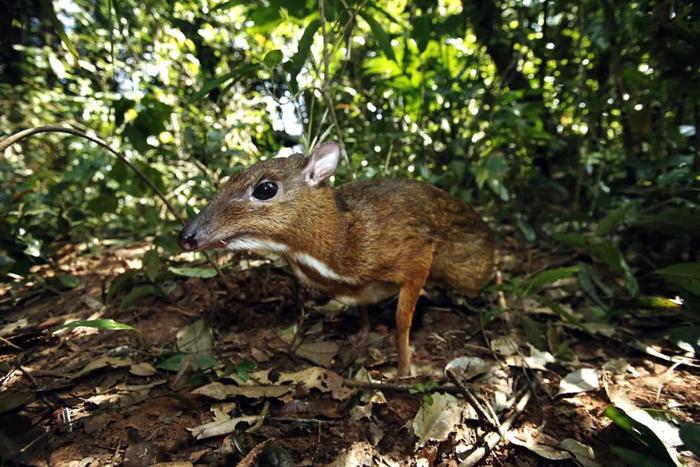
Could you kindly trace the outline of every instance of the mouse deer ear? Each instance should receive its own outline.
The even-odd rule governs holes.
[[[337,142],[329,142],[319,145],[308,158],[302,172],[306,184],[313,188],[317,187],[321,182],[335,173],[340,157],[340,148]]]

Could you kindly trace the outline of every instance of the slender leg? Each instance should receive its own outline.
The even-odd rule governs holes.
[[[410,330],[415,307],[422,289],[427,279],[429,270],[429,261],[424,271],[420,271],[411,278],[411,280],[402,284],[399,295],[396,317],[398,344],[398,361],[397,376],[410,376],[410,370],[411,353],[410,348]]]
[[[359,333],[360,337],[364,339],[367,335],[369,331],[370,325],[367,307],[367,305],[359,305],[360,321],[360,326]]]

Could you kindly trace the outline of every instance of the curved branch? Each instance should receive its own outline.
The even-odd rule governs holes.
[[[180,224],[185,225],[185,220],[153,182],[150,178],[124,156],[111,147],[108,143],[97,137],[73,128],[54,125],[47,125],[38,127],[26,129],[13,134],[0,141],[0,153],[3,153],[10,146],[30,136],[41,133],[53,132],[60,133],[65,133],[81,137],[93,142],[106,150],[126,165],[144,181],[148,186],[161,200],[167,208],[170,213],[177,219]],[[222,284],[227,291],[231,291],[227,283],[223,278],[219,266],[206,252],[202,252],[204,256],[211,266],[216,270]]]
[[[168,209],[181,224],[185,225],[185,220],[170,203],[165,196],[151,180],[136,166],[106,143],[106,142],[95,136],[90,135],[82,131],[73,128],[54,125],[47,125],[20,131],[0,141],[0,153],[5,151],[8,147],[30,136],[41,133],[52,132],[65,133],[70,134],[84,138],[93,142],[106,150],[126,165],[144,181],[162,201]]]

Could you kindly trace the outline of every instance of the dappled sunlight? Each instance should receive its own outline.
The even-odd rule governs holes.
[[[16,427],[2,434],[0,464],[261,465],[271,457],[286,465],[536,465],[561,461],[583,465],[697,463],[699,434],[700,268],[700,70],[697,58],[700,10],[690,2],[533,1],[393,0],[102,2],[58,0],[44,3],[8,2],[0,39],[0,426]]]

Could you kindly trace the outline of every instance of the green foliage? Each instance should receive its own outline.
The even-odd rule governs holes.
[[[679,432],[681,440],[682,440],[686,447],[694,453],[696,457],[700,457],[700,425],[696,423],[686,423],[682,424]]]
[[[181,267],[170,267],[169,270],[175,274],[180,276],[201,278],[206,279],[212,278],[217,276],[216,270],[212,268]]]
[[[694,263],[683,263],[671,265],[661,269],[654,271],[654,273],[660,275],[666,280],[682,289],[691,293],[697,296],[700,296],[700,262],[696,262]]]
[[[342,137],[351,166],[340,166],[336,180],[411,177],[430,182],[479,207],[500,234],[513,231],[535,249],[550,245],[573,259],[529,278],[515,277],[503,290],[545,301],[545,287],[560,279],[574,278],[585,300],[610,318],[620,301],[650,295],[697,300],[700,229],[700,136],[697,8],[675,3],[671,16],[668,2],[615,3],[607,10],[602,2],[448,2],[323,1],[261,2],[224,1],[205,6],[193,2],[93,3],[77,0],[69,4],[41,1],[33,9],[11,11],[10,30],[0,33],[4,60],[0,67],[0,135],[31,127],[65,122],[98,133],[148,177],[184,217],[193,215],[216,190],[220,180],[263,158],[305,149],[322,139]],[[212,278],[216,271],[170,264],[169,257],[178,251],[174,236],[178,223],[139,176],[97,145],[72,136],[45,134],[13,144],[0,159],[0,271],[8,281],[28,281],[35,268],[52,268],[60,244],[84,242],[94,254],[111,238],[147,240],[159,249],[145,254],[142,269],[125,273],[110,284],[106,298],[128,308],[149,296],[166,297],[179,276]],[[61,288],[78,287],[78,281],[55,270]],[[688,313],[689,326],[698,318]]]
[[[650,428],[638,422],[629,416],[623,411],[613,406],[609,406],[605,411],[605,415],[613,421],[615,425],[624,430],[624,431],[637,449],[624,448],[620,446],[611,446],[611,450],[626,463],[633,466],[641,465],[648,466],[673,466],[677,465],[670,455],[663,443]]]
[[[420,395],[423,404],[430,406],[433,402],[432,393],[436,390],[439,385],[437,383],[430,381],[423,383],[418,383],[409,389],[409,393],[415,395]]]
[[[115,321],[111,319],[98,319],[94,320],[84,320],[72,321],[61,326],[56,330],[67,329],[74,329],[80,327],[85,327],[94,328],[102,330],[133,330],[134,328],[127,324]]]

